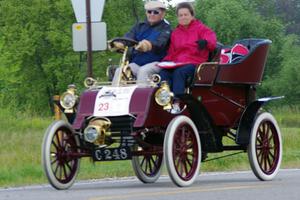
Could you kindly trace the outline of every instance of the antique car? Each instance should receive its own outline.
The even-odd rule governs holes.
[[[86,89],[77,97],[75,85],[70,85],[67,91],[60,96],[55,102],[61,113],[65,115],[67,120],[58,120],[52,123],[45,132],[42,147],[42,165],[49,182],[55,189],[66,189],[72,186],[79,171],[80,159],[84,157],[89,157],[96,162],[104,161],[131,160],[133,169],[138,179],[144,183],[153,183],[159,178],[163,164],[165,164],[169,175],[174,184],[181,187],[191,185],[198,176],[201,163],[206,160],[206,154],[228,151],[240,151],[247,152],[251,168],[257,178],[263,181],[274,179],[279,170],[282,158],[282,142],[280,130],[274,117],[263,109],[263,105],[268,102],[283,97],[274,97],[256,98],[256,88],[261,83],[268,52],[271,41],[267,39],[245,39],[235,42],[245,46],[250,52],[236,62],[220,63],[220,46],[207,61],[196,68],[195,74],[187,83],[186,93],[180,97],[180,112],[171,113],[173,94],[166,82],[161,82],[159,75],[154,75],[147,86],[141,86],[136,84],[128,68],[128,48],[138,44],[134,41],[124,38],[115,38],[126,44],[120,66],[122,70],[118,84],[101,83],[91,77],[85,80]],[[233,141],[234,145],[223,144],[223,137],[228,138]]]

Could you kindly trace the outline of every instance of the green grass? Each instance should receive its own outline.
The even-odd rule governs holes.
[[[296,127],[300,128],[300,107],[294,107],[296,106],[291,107],[283,106],[285,107],[280,107],[275,109],[273,112],[273,113],[275,116],[277,121],[281,126],[286,127]]]
[[[41,145],[44,132],[48,126],[53,120],[49,117],[29,116],[30,115],[20,113],[13,115],[10,111],[1,109],[0,112],[0,139],[1,143],[0,148],[0,187],[15,186],[42,183],[48,183],[44,175],[41,164]],[[296,108],[280,108],[273,112],[280,126],[283,138],[283,157],[282,168],[300,168],[300,110]],[[87,157],[81,160],[80,172],[78,179],[95,179],[111,177],[128,176],[134,175],[130,161],[106,162],[102,162],[92,163]],[[201,169],[202,172],[215,171],[250,170],[250,168],[246,152],[244,153],[221,159],[203,163]],[[223,156],[233,152],[226,152],[215,154],[209,154],[209,159],[220,156]],[[163,174],[166,174],[165,169]]]
[[[44,119],[36,117],[28,116],[23,114],[19,114],[15,116],[7,110],[1,110],[0,119],[0,139],[1,143],[0,152],[0,186],[9,185],[18,185],[26,183],[30,183],[43,182],[45,181],[44,177],[41,175],[42,173],[40,158],[41,146],[44,128],[48,126],[51,119]]]

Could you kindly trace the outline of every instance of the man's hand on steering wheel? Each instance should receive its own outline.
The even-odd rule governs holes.
[[[152,49],[152,45],[150,41],[143,39],[145,40],[140,41],[136,47],[135,48],[137,51],[146,52],[151,50]]]
[[[113,52],[121,50],[121,51],[124,50],[125,46],[123,43],[116,41],[111,40],[109,41],[108,42],[108,49]]]
[[[114,51],[122,53],[124,51],[125,47],[126,46],[130,47],[135,45],[139,43],[138,42],[134,40],[129,38],[122,37],[120,38],[115,38],[111,40],[110,40],[106,43],[108,43],[108,48],[109,50],[114,52]]]

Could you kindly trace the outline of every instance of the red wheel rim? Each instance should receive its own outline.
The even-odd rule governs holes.
[[[58,181],[62,183],[66,183],[70,182],[76,173],[78,166],[78,157],[73,156],[72,154],[77,152],[75,139],[70,130],[62,127],[62,128],[58,129],[54,135],[52,139],[52,141],[50,149],[50,156],[51,166],[53,173]]]
[[[261,169],[264,173],[269,175],[273,173],[276,169],[278,164],[280,155],[279,156],[280,148],[279,138],[278,135],[277,130],[273,123],[269,121],[265,120],[266,121],[262,121],[258,128],[256,135],[256,154],[258,163]]]
[[[173,155],[173,160],[175,168],[177,173],[181,179],[187,181],[191,179],[194,175],[196,173],[198,162],[199,149],[198,148],[198,142],[196,138],[195,133],[193,129],[189,124],[185,123],[181,123],[178,127],[174,135],[173,143],[173,147],[172,151]]]
[[[161,164],[162,164],[162,155],[146,155],[144,156],[139,156],[142,158],[139,158],[140,162],[140,168],[142,169],[143,173],[149,177],[153,177],[154,176],[159,172]]]

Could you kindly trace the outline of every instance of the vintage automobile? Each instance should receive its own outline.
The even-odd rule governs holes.
[[[160,77],[155,74],[147,86],[140,86],[134,82],[129,70],[127,56],[129,47],[136,45],[135,41],[124,38],[114,39],[126,43],[120,66],[122,70],[118,84],[101,83],[91,78],[85,80],[86,89],[78,98],[74,84],[70,85],[68,89],[56,102],[57,107],[65,114],[67,120],[58,120],[52,123],[45,132],[42,147],[42,164],[46,175],[51,185],[57,189],[66,189],[72,186],[79,171],[80,159],[84,157],[89,157],[96,161],[131,160],[133,169],[138,179],[144,183],[154,183],[159,177],[164,162],[171,179],[176,185],[181,187],[191,185],[199,175],[201,161],[205,161],[207,154],[228,151],[240,151],[247,152],[251,168],[257,178],[264,181],[273,179],[278,172],[282,158],[282,142],[280,130],[274,117],[263,109],[263,105],[268,102],[283,97],[269,97],[256,99],[256,88],[261,82],[269,48],[271,41],[267,39],[244,39],[236,42],[245,46],[249,49],[249,53],[236,62],[224,64],[219,63],[220,52],[219,47],[209,61],[198,66],[186,89],[186,94],[180,97],[180,111],[174,114],[170,112],[173,94],[166,82],[160,82]],[[224,136],[232,140],[234,145],[222,144]]]

